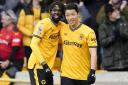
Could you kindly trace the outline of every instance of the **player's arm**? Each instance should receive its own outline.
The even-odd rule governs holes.
[[[45,30],[43,27],[44,27],[44,24],[38,23],[35,28],[35,31],[34,31],[32,40],[30,46],[32,50],[37,57],[37,59],[41,65],[45,60],[41,53],[41,51],[39,45],[41,41],[43,34],[44,36]]]
[[[88,39],[88,43],[89,49],[91,60],[91,69],[95,69],[94,70],[96,69],[97,61],[97,42],[95,32],[92,30],[89,34]]]
[[[41,54],[40,47],[39,46],[41,39],[39,36],[35,35],[34,35],[31,42],[30,46],[32,50],[37,57],[38,60],[40,64],[44,62],[45,61],[42,55]]]
[[[36,55],[37,59],[39,62],[43,67],[44,70],[45,68],[46,77],[50,77],[53,76],[52,72],[47,63],[46,61],[45,63],[45,60],[41,53],[41,51],[39,45],[41,41],[42,37],[43,36],[45,32],[45,28],[43,28],[44,26],[44,24],[38,23],[35,29],[35,32],[34,32],[32,40],[30,46],[35,55]]]
[[[91,64],[90,62],[91,66],[91,67],[88,77],[88,81],[91,85],[92,84],[94,83],[96,78],[95,77],[95,73],[97,62],[97,45],[96,36],[94,32],[95,31],[91,31],[89,34],[88,41],[89,50],[91,59],[90,60]]]
[[[92,69],[96,70],[97,60],[97,48],[95,47],[90,47],[89,49],[91,57],[91,69]]]

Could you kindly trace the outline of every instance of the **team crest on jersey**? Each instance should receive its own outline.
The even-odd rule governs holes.
[[[80,34],[79,40],[80,39],[81,41],[84,37],[84,34]]]

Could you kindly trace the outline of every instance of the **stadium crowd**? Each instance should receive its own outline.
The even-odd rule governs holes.
[[[24,62],[24,58],[27,58],[27,63],[32,52],[32,50],[30,46],[32,38],[34,37],[33,32],[36,30],[35,27],[40,20],[50,17],[49,8],[51,3],[56,1],[60,1],[65,5],[69,3],[74,3],[78,6],[80,14],[80,22],[88,26],[93,29],[96,34],[97,42],[98,46],[97,47],[97,70],[118,71],[128,71],[128,0],[0,0],[0,53],[0,78],[5,70],[7,72],[6,73],[9,77],[14,78],[17,71],[21,71],[23,67]],[[64,15],[61,20],[62,21],[66,23],[68,23]],[[62,58],[63,53],[59,51],[57,51],[61,53],[56,53]],[[9,84],[13,85],[13,83]]]

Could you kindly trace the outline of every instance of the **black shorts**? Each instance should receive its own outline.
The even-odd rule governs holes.
[[[87,80],[78,80],[72,79],[65,77],[61,77],[61,85],[91,85],[89,84],[88,84]]]
[[[28,69],[29,72],[31,85],[53,85],[53,77],[46,77],[45,72],[45,70],[41,69]]]

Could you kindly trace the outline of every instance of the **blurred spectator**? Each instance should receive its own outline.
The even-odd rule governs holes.
[[[126,21],[120,16],[120,12],[119,9],[114,9],[112,5],[108,4],[107,6],[106,4],[105,11],[106,17],[105,21],[101,24],[98,31],[100,44],[102,48],[103,53],[101,54],[103,55],[102,58],[102,65],[105,70],[112,71],[125,71],[127,70],[128,72],[128,25]]]
[[[0,78],[5,71],[6,71],[6,73],[9,77],[14,78],[17,71],[21,71],[22,70],[24,53],[22,45],[22,35],[18,30],[16,26],[17,19],[16,16],[12,10],[5,10],[7,11],[3,11],[1,15],[2,15],[2,21],[1,19],[3,26],[3,27],[0,31],[0,62],[1,60],[0,65]],[[12,85],[12,84],[13,83],[9,84]]]
[[[17,14],[18,14],[18,12],[21,6],[20,4],[20,0],[0,0],[0,11],[11,9]]]
[[[40,2],[41,8],[42,12],[41,10],[42,13],[49,12],[49,5],[55,0],[43,0]]]
[[[1,16],[0,14],[0,16],[0,31],[2,27]],[[1,12],[0,11],[0,13],[1,13]]]
[[[115,7],[119,8],[121,12],[122,10],[123,12],[123,10],[127,4],[127,0],[110,0],[109,3],[110,4],[114,6]]]
[[[32,51],[30,47],[29,46],[31,41],[32,35],[34,28],[34,18],[33,13],[31,7],[28,3],[23,0],[21,0],[22,6],[22,8],[19,14],[18,21],[18,28],[23,35],[23,44],[25,52],[25,56],[27,59],[27,61]]]
[[[116,8],[120,9],[122,17],[123,16],[124,16],[128,23],[128,8],[127,1],[125,0],[109,0],[109,3],[107,4],[111,4],[114,8]],[[104,9],[105,5],[103,5],[100,9],[96,17],[96,22],[99,24],[101,24],[105,18],[105,13]]]
[[[84,4],[85,3],[81,0],[80,1],[78,4],[79,10],[80,10],[80,14],[81,22],[84,23],[88,20],[87,19],[91,18],[91,15],[88,10]]]
[[[49,8],[50,4],[54,1],[52,0],[41,0],[43,1],[39,0],[33,0],[33,4],[32,8],[34,13],[34,17],[38,16],[37,15],[37,10],[36,12],[37,8],[37,6],[36,8],[37,4],[36,6],[35,3],[39,3],[38,4],[38,7],[40,4],[40,9],[39,10],[41,11],[38,11],[40,15],[40,17],[38,14],[39,18],[37,19],[42,19],[50,17],[49,16]],[[34,19],[35,21],[35,18]]]
[[[101,0],[104,4],[108,4],[109,0]]]
[[[3,11],[4,6],[5,4],[5,0],[0,0],[0,12]]]
[[[36,25],[38,21],[44,18],[45,18],[49,17],[49,13],[48,9],[47,9],[52,0],[41,0],[43,1],[39,0],[31,0],[30,4],[29,2],[28,4],[25,0],[21,0],[22,5],[22,9],[20,13],[19,14],[18,25],[19,29],[23,34],[23,42],[25,50],[25,55],[27,58],[28,61],[28,57],[29,58],[32,51],[30,47],[30,43],[32,38],[32,34],[34,30],[34,26]]]

